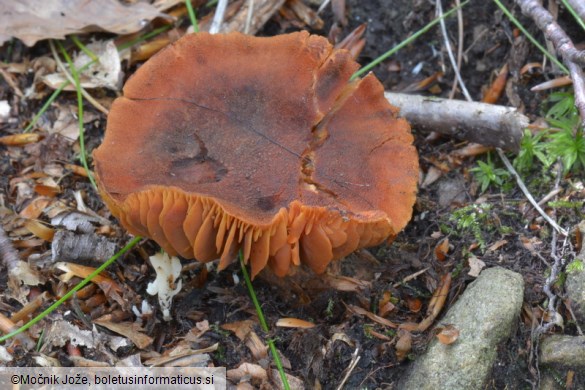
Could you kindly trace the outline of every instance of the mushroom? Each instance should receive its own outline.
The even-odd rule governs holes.
[[[200,33],[183,37],[146,62],[124,86],[124,96],[116,99],[110,111],[104,141],[94,153],[95,170],[101,195],[112,213],[130,233],[153,238],[167,253],[206,262],[220,258],[219,269],[227,268],[240,249],[253,277],[268,265],[277,276],[283,276],[303,263],[317,273],[323,273],[332,260],[340,259],[359,248],[377,245],[395,236],[410,219],[415,198],[418,173],[418,160],[408,122],[397,117],[398,111],[385,100],[381,83],[371,74],[362,79],[350,80],[358,65],[347,51],[334,49],[325,38],[299,32],[268,38],[255,37],[234,33],[213,35]]]

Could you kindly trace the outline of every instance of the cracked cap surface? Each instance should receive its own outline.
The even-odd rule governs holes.
[[[346,50],[334,50],[325,38],[301,32],[269,38],[252,37],[236,33],[212,35],[202,33],[185,36],[149,60],[125,84],[123,97],[116,99],[110,112],[104,142],[94,153],[95,170],[101,194],[111,211],[130,232],[152,238],[171,254],[206,261],[221,258],[220,269],[226,268],[241,248],[246,262],[250,261],[253,277],[268,264],[281,277],[302,262],[321,274],[332,260],[342,257],[361,247],[376,245],[397,234],[410,219],[415,198],[419,163],[408,123],[397,117],[397,110],[384,99],[382,84],[372,75],[350,82],[350,77],[359,67]]]

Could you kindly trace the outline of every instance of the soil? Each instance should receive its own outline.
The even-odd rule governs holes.
[[[512,184],[482,193],[469,170],[475,165],[473,159],[452,161],[452,153],[463,141],[420,134],[414,129],[423,174],[438,163],[448,166],[439,182],[420,189],[412,221],[393,243],[353,254],[333,266],[338,274],[370,282],[368,286],[356,292],[342,292],[327,287],[322,281],[306,276],[284,281],[265,274],[254,280],[254,287],[271,330],[266,336],[257,324],[253,330],[265,340],[272,338],[288,366],[287,372],[299,378],[309,387],[335,388],[344,376],[356,348],[361,358],[346,382],[345,388],[392,388],[412,360],[422,353],[433,335],[428,332],[414,336],[412,349],[404,361],[399,361],[395,353],[396,331],[352,313],[347,307],[354,305],[376,312],[378,302],[387,294],[396,307],[387,318],[396,323],[421,321],[425,316],[426,308],[442,274],[452,271],[454,278],[444,312],[474,278],[469,276],[468,253],[474,253],[489,266],[502,266],[522,274],[526,284],[524,306],[536,312],[546,305],[542,288],[548,271],[546,265],[528,249],[523,240],[540,242],[538,249],[544,256],[549,252],[550,230],[528,206],[523,194]],[[166,352],[199,321],[206,320],[212,325],[204,340],[221,345],[212,356],[213,364],[231,369],[244,362],[256,362],[249,350],[235,335],[222,329],[222,325],[253,318],[254,310],[244,284],[234,278],[239,271],[236,265],[221,273],[209,272],[187,260],[190,268],[183,277],[183,290],[174,300],[172,322],[164,322],[160,316],[152,317],[145,326],[145,332],[154,338],[153,351]],[[506,63],[510,66],[511,81],[498,104],[517,106],[533,119],[542,115],[542,103],[547,94],[529,92],[530,87],[553,76],[547,73],[520,75],[520,68],[527,63],[542,61],[541,55],[529,45],[493,2],[473,1],[465,7],[463,24],[465,52],[461,68],[462,76],[473,99],[481,101],[484,91]],[[342,37],[363,23],[367,23],[366,44],[358,60],[364,65],[402,41],[435,17],[435,4],[425,0],[346,0],[347,25],[342,26]],[[378,66],[374,72],[388,90],[449,97],[454,77],[439,28],[434,28]],[[0,145],[0,184],[4,206],[18,213],[24,206],[14,183],[27,167],[44,165],[54,161],[73,161],[78,150],[58,137],[47,137],[38,145],[17,150]],[[529,388],[540,379],[531,355],[531,324],[523,318],[510,342],[502,346],[486,389]],[[144,297],[156,306],[156,300],[145,293],[147,283],[153,279],[153,271],[144,265],[145,254],[151,255],[158,250],[155,244],[148,242],[118,261],[110,273],[124,284],[129,304],[139,304]],[[457,228],[457,221],[452,219],[453,212],[473,203],[481,197],[490,207],[479,236]],[[109,214],[87,180],[68,174],[61,183],[63,201],[73,203],[74,191],[83,191],[87,207],[105,216]],[[1,125],[0,135],[18,132],[38,110],[44,100],[28,100],[19,105],[18,122]],[[47,53],[47,45],[39,44],[29,49],[16,42],[10,51],[0,51],[0,60],[16,63]],[[95,111],[95,119],[86,129],[87,149],[95,149],[103,137],[105,117]],[[301,318],[317,324],[312,330],[277,328],[273,325],[281,317]],[[557,219],[562,219],[565,226],[574,226],[583,218],[578,208],[557,209]],[[538,200],[553,187],[552,179],[537,180],[539,173],[528,184]],[[448,237],[450,246],[446,260],[439,262],[433,250],[443,237]],[[285,32],[278,16],[270,21],[260,35],[272,35]],[[313,32],[327,35],[336,19],[328,6],[323,14],[324,28]],[[0,100],[16,101],[12,88],[0,77]],[[503,1],[535,36],[543,37],[530,22],[522,17],[511,1]],[[452,44],[457,43],[457,18],[452,17],[445,20]],[[50,251],[50,244],[30,249],[21,249],[21,258]],[[16,366],[31,363],[31,352],[16,350]],[[581,38],[567,15],[562,12],[559,16],[567,30]],[[54,291],[58,283],[55,275],[47,274],[48,282],[38,289]],[[65,93],[57,101],[57,105],[76,104],[74,93]],[[119,243],[128,242],[128,236],[118,226],[114,233]],[[86,314],[90,319],[114,309],[102,307]],[[574,388],[585,387],[585,375],[576,373]],[[51,109],[40,120],[55,122],[57,109]],[[444,199],[445,185],[459,188],[451,198]],[[475,247],[483,239],[486,248],[504,240],[505,244],[493,250]],[[31,85],[33,74],[18,79],[21,88]],[[398,283],[410,275],[427,268],[419,277],[404,283]],[[3,271],[0,278],[0,293],[8,287]],[[576,327],[569,322],[563,332],[575,335]],[[20,307],[18,301],[10,300],[0,308]],[[330,342],[334,336],[342,334],[350,341]],[[65,350],[53,353],[63,362],[67,360]],[[69,319],[80,327],[84,324],[76,314]],[[420,82],[434,75],[438,77],[424,87]],[[54,314],[62,317],[69,307],[64,306]],[[138,352],[135,347],[124,352],[128,356]],[[416,302],[423,303],[420,312],[413,308]],[[88,358],[93,351],[83,351]],[[454,98],[463,99],[458,91]]]

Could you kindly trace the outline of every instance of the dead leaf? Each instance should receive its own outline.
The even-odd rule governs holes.
[[[436,336],[441,344],[448,345],[452,344],[457,340],[460,334],[459,330],[452,324],[448,324],[448,325],[436,327],[437,332]]]
[[[421,299],[412,297],[407,297],[406,299],[407,305],[409,309],[412,313],[417,313],[421,310],[423,305]]]
[[[53,124],[47,131],[51,134],[59,134],[67,139],[67,141],[76,141],[79,137],[79,121],[77,117],[78,109],[76,105],[57,105],[57,118]],[[89,111],[84,113],[84,124],[90,123],[99,117],[90,111]],[[62,83],[64,79],[62,80],[56,81],[56,88],[58,88]],[[50,74],[46,77],[52,76]],[[52,87],[50,83],[47,84]],[[46,84],[48,82],[44,80]]]
[[[560,328],[564,328],[564,320],[562,316],[559,312],[556,311],[552,312],[548,310],[544,313],[543,318],[543,320],[548,323],[552,323],[560,327]]]
[[[208,347],[199,349],[191,349],[188,345],[180,344],[175,348],[169,351],[166,351],[163,356],[152,357],[143,362],[145,366],[158,366],[187,367],[206,366],[210,363],[211,359],[208,353],[217,351],[220,343],[216,343]]]
[[[455,150],[450,154],[454,156],[459,158],[466,157],[472,157],[485,154],[494,148],[475,143],[469,143],[469,144],[459,149]]]
[[[121,297],[123,290],[119,284],[112,279],[108,277],[106,273],[103,272],[93,278],[92,282],[98,285],[102,290],[106,296],[114,300],[123,307],[127,306],[128,302]],[[65,273],[59,276],[59,279],[64,282],[67,282],[75,276],[84,279],[97,269],[95,268],[72,263],[60,262],[55,264],[55,267]]]
[[[81,86],[86,89],[101,88],[107,88],[111,90],[118,91],[121,86],[121,80],[123,75],[121,69],[121,60],[117,49],[112,39],[107,41],[95,41],[86,45],[87,49],[94,53],[98,60],[92,63],[92,59],[84,52],[78,52],[73,59],[73,63],[76,69],[86,68],[79,74]],[[53,89],[58,89],[68,79],[61,73],[53,73],[47,75],[42,78],[43,82]],[[70,84],[64,88],[71,91],[75,90],[75,86]],[[84,122],[88,122],[92,120],[91,118],[84,118]]]
[[[431,233],[430,237],[434,239],[437,239],[442,237],[443,235],[444,234],[440,231],[435,231]]]
[[[116,0],[102,0],[97,2],[82,0],[44,0],[41,8],[36,0],[21,0],[17,2],[9,1],[0,2],[0,15],[10,15],[10,17],[5,17],[0,25],[0,46],[12,37],[22,40],[28,46],[32,46],[38,41],[44,39],[65,39],[66,35],[92,31],[106,31],[118,34],[126,34],[140,30],[145,26],[145,21],[149,21],[161,15],[160,10],[145,2],[122,3]]]
[[[19,214],[21,217],[29,219],[36,219],[40,216],[43,211],[52,201],[52,199],[45,197],[37,197],[22,210]]]
[[[538,255],[537,254],[537,247],[542,244],[542,240],[541,242],[537,237],[528,238],[520,234],[519,238],[521,242],[525,249],[526,249],[534,256]]]
[[[95,230],[94,224],[98,224],[101,220],[91,215],[73,210],[68,210],[59,213],[51,218],[51,224],[56,227],[63,227],[70,231],[89,234]]]
[[[193,328],[186,334],[184,339],[187,341],[192,342],[196,342],[210,329],[208,320],[202,320],[204,321],[197,322],[195,326],[195,328]]]
[[[394,304],[390,302],[387,302],[378,307],[378,314],[382,317],[383,317],[395,309],[395,305]]]
[[[231,323],[223,324],[220,326],[221,328],[232,332],[243,342],[252,329],[252,327],[255,323],[255,321],[249,320],[245,320],[243,321],[239,321]]]
[[[449,292],[452,278],[450,273],[446,273],[441,279],[440,283],[435,290],[429,304],[427,311],[427,317],[417,325],[414,329],[407,327],[407,324],[402,324],[400,328],[419,332],[423,332],[430,327],[444,306],[446,300]]]
[[[482,102],[491,104],[495,104],[499,99],[506,85],[507,78],[508,74],[508,66],[506,63],[501,69],[498,74],[498,75],[487,91],[483,95]]]
[[[364,36],[366,30],[367,24],[363,23],[356,28],[351,32],[339,43],[334,47],[337,49],[345,49],[349,51],[353,59],[357,59],[358,58],[366,43],[366,39],[362,37]]]
[[[13,314],[10,318],[10,320],[16,323],[20,321],[24,321],[34,314],[49,298],[49,293],[46,291],[37,296],[31,301],[29,302],[22,308],[17,312]]]
[[[268,378],[266,370],[259,365],[255,364],[247,363],[241,363],[237,368],[233,369],[227,370],[227,377],[230,381],[235,382],[239,382],[243,380],[248,376],[252,379],[259,381],[267,381]]]
[[[388,313],[395,309],[395,305],[391,302],[392,296],[390,292],[391,291],[384,291],[383,295],[378,304],[378,315],[382,317],[383,317]]]
[[[563,76],[550,80],[541,83],[529,89],[533,92],[543,91],[554,88],[558,88],[573,84],[572,83],[572,79],[568,76]]]
[[[327,343],[325,349],[325,353],[326,353],[331,350],[332,347],[336,340],[337,341],[341,341],[343,342],[352,348],[355,348],[355,342],[350,339],[345,333],[341,333],[337,332],[339,333],[335,333]]]
[[[12,356],[7,350],[4,346],[0,346],[0,362],[9,362],[13,360],[13,358]]]
[[[271,382],[272,386],[271,387],[277,390],[285,390],[285,388],[279,373],[278,370],[273,368],[271,371]],[[300,389],[298,390],[304,389],[304,381],[297,377],[292,375],[285,372],[285,375],[287,379],[290,389]]]
[[[27,262],[20,261],[13,267],[9,268],[9,278],[15,281],[16,284],[21,285],[33,286],[38,285],[44,283],[44,279],[40,273],[32,268],[30,266]]]
[[[245,341],[246,346],[248,347],[252,355],[256,361],[266,358],[268,355],[268,347],[264,344],[260,338],[254,331],[250,331]]]
[[[412,344],[412,334],[408,331],[401,328],[398,332],[398,339],[395,346],[396,350],[396,356],[398,361],[402,362],[407,357],[411,350]]]
[[[421,185],[421,188],[426,188],[443,176],[443,171],[433,166],[429,167],[429,168]]]
[[[472,254],[471,254],[469,258],[468,257],[468,262],[470,269],[469,273],[467,274],[473,277],[478,277],[481,272],[481,271],[486,265],[484,262]]]
[[[67,321],[61,320],[52,322],[51,326],[44,336],[44,342],[41,351],[47,350],[51,350],[51,347],[62,347],[69,343],[75,346],[83,346],[89,348],[96,348],[96,340],[93,333],[88,330],[82,330],[78,327]]]
[[[384,334],[378,332],[373,329],[368,329],[368,333],[369,335],[381,340],[386,341],[391,341],[391,338]]]
[[[340,275],[323,275],[322,279],[324,279],[330,287],[334,289],[339,291],[354,292],[363,291],[363,290],[371,287],[371,282],[369,282],[346,276]]]
[[[503,240],[499,240],[493,244],[487,249],[490,251],[495,251],[507,244],[508,242],[507,240],[501,239]]]
[[[35,143],[41,140],[43,137],[40,133],[24,133],[22,134],[16,134],[4,136],[0,137],[0,144],[8,146],[23,146],[31,143]]]
[[[311,322],[295,318],[281,318],[276,322],[276,326],[279,327],[296,328],[307,329],[315,327],[315,324]]]
[[[59,185],[46,184],[38,184],[34,186],[34,191],[38,194],[42,196],[46,196],[52,198],[56,197],[61,191],[61,189]]]
[[[438,261],[444,261],[449,250],[449,241],[448,237],[446,237],[437,244],[434,250],[435,257],[436,257]]]
[[[37,220],[29,220],[24,223],[25,228],[37,237],[42,239],[50,243],[53,239],[55,232],[53,228],[49,227]]]
[[[324,21],[320,18],[318,14],[301,0],[288,0],[284,7],[288,8],[306,25],[312,28],[318,30],[322,29],[324,25]]]
[[[97,319],[92,322],[98,325],[102,326],[116,333],[126,337],[131,340],[133,344],[137,346],[139,349],[143,349],[151,345],[154,339],[141,332],[144,330],[136,323],[126,322],[116,323],[105,320]]]

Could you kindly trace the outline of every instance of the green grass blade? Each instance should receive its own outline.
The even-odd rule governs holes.
[[[264,332],[268,333],[269,329],[264,316],[260,305],[252,285],[248,272],[244,263],[242,251],[240,250],[238,255],[241,267],[245,282],[257,313],[260,323],[261,327]],[[267,342],[271,351],[282,381],[286,390],[290,390],[290,386],[287,379],[283,366],[273,341],[272,339],[268,339]]]
[[[199,32],[199,29],[195,12],[192,5],[191,0],[185,0],[186,5],[191,23],[194,29],[194,32],[197,33]]]
[[[66,80],[55,90],[43,105],[37,114],[33,118],[23,131],[25,133],[29,132],[59,95],[66,87],[70,85],[70,82]],[[129,42],[123,44],[117,47],[118,51],[123,50],[143,41],[149,39],[166,31],[172,28],[172,25],[166,25],[150,32],[136,39]],[[79,74],[84,71],[98,60],[92,60],[78,69]]]
[[[555,57],[545,48],[530,34],[528,32],[504,5],[498,0],[493,0],[504,13],[512,22],[531,42],[534,45],[551,61],[557,65],[564,73],[569,74],[568,69]]]
[[[77,93],[78,109],[79,143],[80,141],[80,159],[87,173],[89,179],[95,189],[97,188],[93,175],[89,168],[87,161],[87,157],[85,148],[84,133],[84,126],[83,119],[84,115],[83,106],[83,98],[82,96],[78,70],[75,67],[70,57],[60,42],[56,41],[63,56],[66,60],[70,68],[70,70],[74,79]]]
[[[5,341],[25,331],[37,323],[60,306],[60,305],[71,297],[79,290],[87,285],[91,280],[102,272],[122,255],[127,252],[137,244],[142,238],[140,237],[136,237],[124,247],[93,272],[80,282],[72,289],[61,298],[37,316],[18,329],[5,335],[0,338],[0,342]]]
[[[444,14],[440,17],[435,19],[424,27],[419,30],[393,48],[389,50],[353,74],[349,81],[351,81],[369,71],[395,53],[415,40],[428,31],[437,24],[443,19],[451,15],[455,12],[460,8],[464,7],[470,0],[466,0],[458,6],[453,8]]]
[[[66,80],[55,90],[47,100],[39,111],[33,118],[31,121],[23,131],[25,133],[29,132],[32,128],[38,121],[40,117],[44,114],[49,107],[56,99],[59,95],[66,87],[70,85],[70,81]],[[97,61],[91,61],[79,68],[78,72],[81,72],[85,70],[91,65]]]
[[[76,35],[71,35],[70,37],[76,46],[94,61],[98,61],[99,59],[97,55],[90,50],[78,39]]]
[[[174,25],[166,25],[155,29],[150,32],[130,41],[121,44],[117,46],[117,50],[120,51],[127,49],[137,44],[156,36],[162,33],[171,29]]]
[[[567,1],[568,0],[561,0],[561,1],[563,4],[571,14],[573,17],[584,31],[585,31],[585,23],[577,13],[574,9]]]

